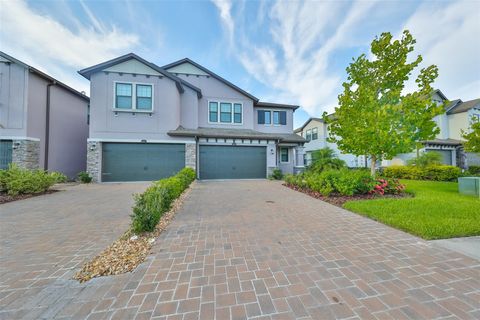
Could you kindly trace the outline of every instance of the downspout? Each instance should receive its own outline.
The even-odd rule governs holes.
[[[57,83],[54,81],[51,83],[47,84],[46,95],[46,110],[45,129],[45,133],[44,154],[44,170],[48,170],[49,152],[49,148],[50,126],[50,104],[51,98],[50,100],[51,92],[51,87],[55,85]]]

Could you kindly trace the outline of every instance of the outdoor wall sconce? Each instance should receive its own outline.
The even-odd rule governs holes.
[[[90,152],[91,151],[95,150],[97,146],[96,143],[92,143],[90,148]]]
[[[274,150],[272,147],[270,151],[271,155],[274,155]]]

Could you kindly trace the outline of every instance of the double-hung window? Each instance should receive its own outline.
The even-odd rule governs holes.
[[[277,125],[280,124],[280,115],[279,111],[274,111],[273,114],[273,124]]]
[[[208,123],[221,123],[242,124],[243,120],[243,107],[241,103],[237,103],[218,101],[210,101],[208,107]]]
[[[152,86],[150,85],[145,85],[137,84],[136,87],[136,109],[143,110],[152,110]]]
[[[258,110],[258,124],[272,125],[286,125],[286,111],[278,111],[262,110]]]
[[[288,163],[289,161],[289,155],[288,148],[280,148],[280,162],[284,163]]]
[[[133,108],[132,99],[132,84],[128,83],[116,83],[115,90],[115,108],[122,109],[131,109]]]
[[[209,121],[212,122],[218,122],[218,102],[209,102]]]
[[[232,121],[232,105],[231,103],[227,103],[221,102],[220,105],[220,122],[225,123],[231,123]]]
[[[271,112],[269,111],[263,111],[264,113],[264,120],[265,118],[264,124],[271,124]]]
[[[237,103],[235,103],[234,106],[234,115],[233,117],[234,123],[241,124],[242,122],[242,105]]]
[[[318,128],[316,127],[312,129],[312,135],[311,139],[313,140],[317,140],[318,138]]]
[[[312,135],[311,129],[309,129],[306,131],[306,135],[305,139],[306,137],[307,142],[311,141]]]
[[[115,109],[138,111],[153,111],[153,86],[149,84],[121,83],[115,83],[114,104]]]

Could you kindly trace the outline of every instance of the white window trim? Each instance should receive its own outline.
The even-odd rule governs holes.
[[[312,129],[307,129],[306,131],[305,138],[307,141],[308,142],[312,141]],[[310,139],[308,139],[309,131],[310,133]]]
[[[287,122],[287,117],[288,111],[283,109],[263,109],[259,108],[258,110],[257,108],[257,122],[256,120],[257,125],[267,126],[271,127],[272,126],[279,127],[283,126],[287,126],[288,120]],[[284,111],[286,112],[286,124],[284,125],[280,124],[274,124],[274,112],[281,112]],[[270,112],[270,120],[271,120],[270,124],[265,124],[267,123],[261,124],[259,124],[258,121],[258,111]],[[280,115],[279,117],[279,122],[280,120]]]
[[[280,159],[280,163],[282,163],[286,164],[290,163],[290,155],[289,148],[287,147],[280,147],[280,151],[279,153]],[[287,153],[288,161],[282,161],[282,149],[286,149],[287,151]]]
[[[114,81],[113,84],[113,103],[112,110],[116,112],[143,113],[153,113],[154,111],[154,84],[152,83],[133,82],[125,81]],[[116,87],[117,83],[122,84],[128,84],[132,85],[132,108],[130,109],[116,108]],[[152,109],[150,110],[140,109],[136,109],[136,102],[137,98],[136,93],[136,89],[137,85],[146,85],[151,86],[152,90]]]
[[[219,100],[208,100],[207,103],[207,122],[208,124],[225,125],[236,125],[240,126],[243,125],[244,121],[244,111],[243,102],[221,99],[217,99]],[[221,117],[221,108],[220,104],[222,103],[230,103],[232,107],[231,112],[231,122],[222,122],[220,121]],[[210,121],[210,103],[212,102],[217,103],[218,107],[217,122],[214,122]],[[234,120],[234,105],[236,104],[240,104],[241,110],[241,122],[239,123],[235,123]]]
[[[319,139],[318,132],[318,127],[315,127],[310,130],[312,130],[311,133],[311,140],[314,141],[312,140],[317,140]],[[314,131],[316,131],[317,138],[313,139]]]

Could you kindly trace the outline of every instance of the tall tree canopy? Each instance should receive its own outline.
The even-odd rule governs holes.
[[[371,160],[371,174],[375,176],[375,164],[377,160],[386,159],[391,159],[397,154],[410,152],[415,148],[417,141],[433,139],[439,130],[432,118],[443,112],[443,106],[439,106],[431,100],[433,90],[431,85],[438,76],[438,68],[434,65],[421,69],[416,79],[417,90],[407,94],[402,94],[403,89],[413,70],[423,61],[420,55],[412,62],[407,61],[408,56],[414,49],[415,40],[407,29],[400,40],[393,40],[390,33],[383,33],[372,41],[371,46],[372,60],[364,54],[353,60],[346,70],[348,74],[347,81],[343,83],[344,92],[339,95],[339,107],[335,108],[335,114],[331,116],[324,115],[324,119],[329,125],[329,141],[337,144],[339,149],[346,153],[369,156]]]
[[[480,118],[474,117],[473,116],[471,120],[470,131],[468,132],[462,130],[462,136],[466,141],[464,144],[465,151],[470,152],[476,153],[480,153]]]

